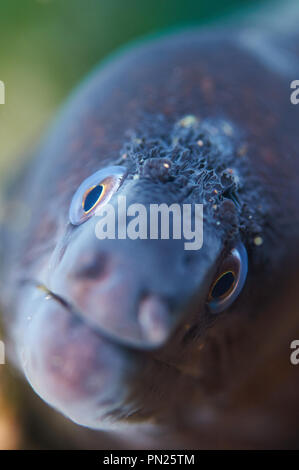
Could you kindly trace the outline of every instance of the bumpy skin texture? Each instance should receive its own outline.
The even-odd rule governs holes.
[[[289,364],[288,341],[294,339],[297,327],[293,306],[284,314],[275,307],[281,298],[287,298],[288,279],[293,277],[291,262],[298,259],[299,214],[298,205],[298,111],[289,101],[289,82],[293,77],[279,67],[279,57],[289,48],[296,72],[296,56],[290,38],[275,47],[274,65],[246,45],[239,33],[214,31],[210,33],[188,32],[151,41],[124,53],[93,74],[72,97],[37,152],[37,157],[17,186],[11,191],[9,199],[21,200],[32,213],[27,225],[18,235],[5,228],[2,279],[6,326],[16,360],[37,392],[50,404],[76,422],[92,428],[122,430],[124,426],[151,425],[157,434],[157,442],[151,430],[150,445],[196,446],[198,442],[207,447],[288,445],[298,430],[290,418],[299,409],[293,400],[286,426],[274,424],[279,408],[271,392],[280,394],[282,404],[288,401],[289,386],[283,391],[276,385],[256,401],[237,391],[249,379],[253,398],[259,386],[255,376],[257,364],[254,351],[278,358],[277,348],[284,356],[281,375],[295,385],[294,369]],[[113,240],[98,241],[94,236],[95,218],[76,228],[69,225],[68,212],[73,194],[84,179],[101,168],[116,164],[127,166],[128,174],[119,191],[131,203],[204,203],[204,246],[197,252],[185,252],[181,241]],[[249,275],[243,291],[235,303],[220,316],[212,316],[205,307],[209,288],[223,256],[241,239],[249,253]],[[158,350],[124,340],[117,323],[134,335],[142,296],[149,294],[163,301],[170,315],[169,337]],[[47,299],[29,281],[41,283],[58,296]],[[277,337],[273,348],[271,333],[278,323],[285,334]],[[256,237],[262,237],[262,245],[255,244]],[[263,432],[256,431],[256,417]],[[110,315],[98,315],[99,308]],[[223,421],[229,437],[223,435]]]

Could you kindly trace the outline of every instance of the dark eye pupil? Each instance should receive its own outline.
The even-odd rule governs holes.
[[[211,295],[212,298],[217,299],[225,295],[231,288],[235,280],[235,275],[231,272],[227,272],[221,276],[213,287]]]
[[[84,211],[87,212],[91,210],[95,205],[98,201],[103,191],[103,186],[101,185],[97,185],[88,193],[85,199],[83,206]]]

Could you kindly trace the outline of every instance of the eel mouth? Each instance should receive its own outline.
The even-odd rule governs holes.
[[[188,374],[183,360],[175,361],[179,356],[177,338],[185,333],[180,327],[189,315],[189,306],[202,313],[206,297],[205,292],[210,282],[211,268],[220,251],[220,241],[213,243],[213,252],[200,252],[192,265],[184,263],[184,252],[180,251],[181,241],[163,244],[163,249],[152,241],[150,245],[132,244],[127,241],[116,249],[112,242],[97,252],[98,244],[92,249],[93,238],[80,239],[80,245],[69,246],[62,260],[51,270],[42,270],[42,277],[48,282],[39,282],[35,279],[23,280],[22,303],[16,307],[20,313],[15,339],[21,364],[29,383],[42,399],[78,424],[97,429],[110,429],[120,416],[133,414],[140,406],[146,409],[146,399],[158,389],[167,395],[178,379],[185,383],[194,378],[194,374]],[[82,241],[90,250],[87,259],[82,259]],[[151,382],[163,377],[155,388]],[[175,354],[163,354],[171,349]]]
[[[26,291],[26,301],[23,306],[25,319],[19,327],[17,342],[20,362],[27,379],[34,390],[44,401],[78,424],[96,429],[111,429],[124,413],[128,417],[135,414],[138,407],[132,399],[136,380],[141,380],[141,376],[149,363],[160,363],[160,367],[172,368],[174,375],[178,372],[170,365],[158,360],[151,348],[140,348],[129,345],[123,340],[93,324],[88,317],[76,309],[72,304],[53,292],[41,283],[27,280],[24,284]]]
[[[27,280],[25,301],[22,306],[24,315],[16,333],[16,341],[20,363],[27,379],[35,391],[42,399],[78,424],[96,429],[110,429],[114,422],[113,418],[126,402],[132,380],[132,375],[136,376],[141,360],[137,353],[130,350],[92,325],[69,303],[49,290],[45,285]]]
[[[105,338],[110,341],[126,347],[148,351],[156,349],[165,344],[171,332],[171,327],[169,315],[169,308],[162,299],[155,295],[148,295],[143,297],[139,303],[139,308],[137,320],[139,330],[137,340],[135,331],[132,339],[131,331],[126,331],[123,324],[121,330],[107,328],[103,327],[90,316],[82,311],[71,301],[65,299],[65,298],[49,289],[45,284],[32,281],[38,291],[43,294],[46,300],[52,299],[75,316],[83,320]]]

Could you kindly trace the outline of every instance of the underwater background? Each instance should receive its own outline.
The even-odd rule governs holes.
[[[17,0],[1,0],[0,11],[0,78],[6,85],[6,104],[0,107],[0,185],[10,167],[14,167],[38,138],[59,105],[70,91],[100,60],[119,47],[144,35],[151,34],[170,28],[207,23],[243,7],[253,7],[264,2],[251,0]]]

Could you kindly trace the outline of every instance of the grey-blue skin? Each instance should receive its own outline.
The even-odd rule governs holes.
[[[272,46],[277,51],[275,66],[239,42],[240,32],[213,31],[209,32],[186,32],[147,42],[128,50],[95,72],[71,97],[47,136],[36,151],[35,160],[8,194],[8,201],[21,201],[32,214],[20,233],[13,232],[8,224],[3,231],[2,296],[7,334],[12,356],[35,390],[44,400],[76,423],[96,429],[118,430],[155,423],[155,429],[175,429],[205,406],[206,400],[224,391],[230,379],[223,380],[223,361],[232,325],[254,321],[265,311],[286,274],[290,261],[298,258],[298,163],[297,110],[288,99],[289,75],[278,67],[280,54],[287,50],[295,65],[298,55],[292,37]],[[109,203],[116,204],[116,194],[126,195],[128,203],[204,204],[204,245],[199,251],[185,251],[182,240],[98,240],[95,236],[96,217],[91,217],[79,225],[73,225],[68,217],[72,198],[83,181],[98,171],[112,166],[126,167],[126,176]],[[209,294],[222,265],[234,249],[238,250],[249,274],[236,299],[225,310],[210,312]],[[220,356],[205,353],[211,337],[220,344]],[[163,336],[155,343],[154,318],[163,324]],[[142,332],[140,327],[143,314],[150,319]]]

